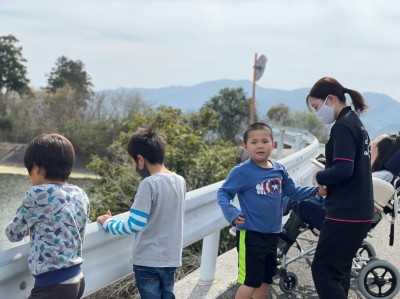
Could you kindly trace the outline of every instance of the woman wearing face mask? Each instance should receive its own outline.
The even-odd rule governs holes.
[[[330,298],[335,299],[347,298],[350,285],[350,274],[353,258],[370,228],[374,210],[369,146],[370,140],[367,132],[358,115],[366,110],[368,106],[360,93],[356,90],[344,88],[336,79],[325,77],[316,82],[310,91],[306,100],[309,110],[315,113],[319,120],[326,125],[335,122],[331,129],[330,138],[325,148],[326,163],[325,168],[317,173],[316,178],[318,184],[326,186],[327,194],[325,199],[326,215],[320,234],[312,266],[312,275],[319,298],[324,299]],[[354,109],[347,105],[345,93],[350,96]]]

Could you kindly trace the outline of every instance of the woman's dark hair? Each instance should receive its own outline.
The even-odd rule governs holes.
[[[138,162],[137,155],[140,155],[150,163],[153,164],[163,164],[165,157],[165,151],[166,143],[160,134],[151,128],[139,128],[131,137],[128,143],[127,149],[129,154],[136,162]]]
[[[345,93],[348,93],[350,96],[355,110],[357,114],[361,114],[368,109],[368,106],[360,92],[352,89],[348,89],[342,86],[338,81],[333,78],[329,77],[323,77],[314,84],[310,91],[308,96],[306,98],[306,103],[310,110],[308,99],[309,97],[318,98],[324,100],[329,95],[335,95],[341,102],[346,103]]]
[[[384,165],[400,148],[400,134],[391,134],[382,138],[377,144],[377,150],[378,154],[371,168],[371,172],[378,171],[385,169]]]
[[[71,173],[75,160],[75,153],[74,148],[70,141],[62,135],[56,134],[43,134],[36,137],[31,141],[26,150],[24,156],[24,164],[30,174],[34,165],[44,169],[45,171],[45,179],[54,180],[67,180]]]
[[[247,144],[249,133],[253,131],[260,130],[267,130],[270,132],[270,136],[273,142],[273,139],[274,141],[272,128],[268,125],[264,123],[258,122],[257,122],[248,126],[248,127],[244,133],[243,138],[244,145],[245,144]]]

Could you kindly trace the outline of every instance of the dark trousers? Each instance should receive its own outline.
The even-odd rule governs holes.
[[[84,292],[85,286],[85,281],[83,276],[79,282],[75,283],[67,284],[60,284],[43,287],[34,287],[31,292],[31,294],[27,299],[77,299],[81,298]]]
[[[174,279],[176,268],[174,267],[150,267],[133,265],[133,270],[135,274],[136,285],[140,294],[141,299],[175,299],[174,290]]]
[[[320,234],[318,243],[312,265],[312,274],[316,290],[320,299],[347,299],[350,286],[350,276],[353,258],[360,247],[370,228],[371,222],[362,222],[356,223],[325,220]]]

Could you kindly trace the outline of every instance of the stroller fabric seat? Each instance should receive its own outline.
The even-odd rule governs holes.
[[[373,194],[375,205],[375,207],[382,211],[389,201],[394,196],[395,192],[394,186],[391,184],[381,179],[373,177]]]

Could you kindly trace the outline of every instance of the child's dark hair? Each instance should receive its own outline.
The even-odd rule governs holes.
[[[54,180],[67,180],[71,173],[75,160],[75,153],[74,148],[70,141],[62,135],[56,134],[43,134],[36,137],[31,141],[26,150],[24,156],[24,164],[30,174],[34,165],[44,169],[45,171],[45,179]]]
[[[163,164],[165,157],[165,151],[166,143],[162,136],[156,132],[153,128],[139,128],[131,137],[128,143],[127,149],[129,154],[136,162],[138,162],[137,155],[140,155],[150,163],[153,164]]]
[[[244,133],[243,137],[243,141],[246,145],[247,144],[249,133],[253,131],[260,130],[265,130],[265,129],[269,130],[272,141],[274,141],[272,128],[268,125],[264,123],[258,122],[257,122],[248,126],[248,127]]]
[[[346,88],[341,85],[336,79],[329,77],[323,77],[315,83],[311,90],[310,90],[309,94],[306,98],[307,107],[311,110],[309,106],[308,99],[310,97],[321,99],[324,101],[328,95],[335,95],[342,103],[346,103],[346,99],[345,95],[346,93],[350,95],[354,108],[357,114],[361,114],[368,108],[368,104],[365,101],[361,93],[355,90]]]
[[[377,156],[372,166],[371,167],[371,172],[378,171],[385,169],[384,164],[393,156],[395,152],[400,149],[400,134],[389,134],[391,135],[384,136],[377,144],[378,155]]]

